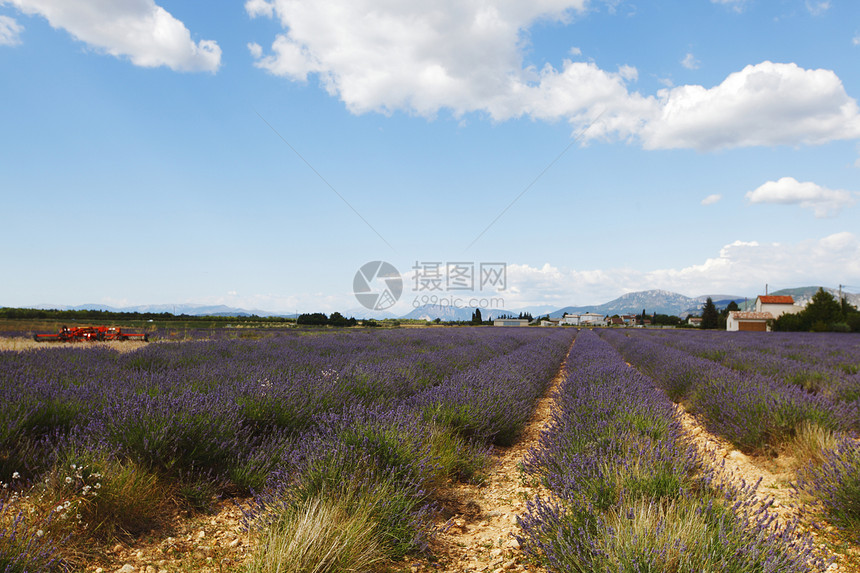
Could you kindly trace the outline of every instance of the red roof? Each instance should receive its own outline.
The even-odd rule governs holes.
[[[794,304],[793,296],[788,295],[772,295],[768,296],[758,296],[762,304]]]

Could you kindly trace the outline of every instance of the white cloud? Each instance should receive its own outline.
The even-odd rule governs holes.
[[[718,202],[722,199],[722,194],[711,194],[701,200],[701,204],[706,206],[714,204]]]
[[[852,39],[852,41],[853,45],[858,46],[860,46],[860,35],[856,36]]]
[[[700,63],[695,57],[692,53],[687,53],[685,57],[681,62],[682,66],[690,70],[695,70],[700,67]]]
[[[860,138],[860,109],[832,70],[805,70],[794,64],[763,62],[732,74],[714,88],[692,85],[661,90],[655,95],[643,95],[631,88],[639,74],[634,67],[623,65],[615,71],[603,70],[592,62],[564,60],[560,66],[527,66],[523,58],[529,28],[537,21],[553,20],[563,23],[587,8],[587,0],[547,0],[488,4],[479,0],[447,0],[429,3],[406,0],[316,0],[312,2],[250,0],[244,5],[250,17],[269,16],[278,18],[284,30],[266,50],[249,47],[259,69],[302,83],[314,76],[331,95],[340,98],[352,113],[403,111],[431,118],[444,109],[460,119],[467,113],[485,114],[497,122],[524,116],[547,121],[567,120],[577,132],[600,116],[600,120],[584,137],[639,142],[646,148],[693,148],[703,151],[741,146],[817,144],[838,139]]]
[[[831,4],[829,0],[807,0],[805,4],[807,9],[812,15],[817,16],[822,14],[831,8]]]
[[[712,3],[717,4],[728,6],[737,12],[742,12],[747,0],[711,0]]]
[[[848,232],[841,232],[818,239],[812,239],[792,244],[766,243],[739,240],[724,246],[716,255],[690,267],[647,270],[643,271],[620,268],[593,270],[566,269],[549,265],[538,267],[511,264],[507,267],[509,291],[505,296],[507,306],[514,308],[535,304],[581,305],[607,302],[627,292],[655,289],[669,290],[692,296],[713,293],[735,294],[758,293],[766,283],[799,286],[845,282],[860,284],[860,237]]]
[[[12,46],[20,44],[20,34],[23,30],[23,27],[14,19],[8,16],[0,15],[0,46]]]
[[[247,0],[245,4],[246,12],[252,17],[256,17],[260,16],[273,18],[274,13],[274,9],[272,5],[265,0]]]
[[[837,215],[842,208],[847,207],[855,203],[857,193],[841,190],[832,190],[811,182],[800,182],[791,177],[784,177],[776,181],[769,181],[754,190],[747,193],[746,198],[751,203],[763,203],[789,205],[799,205],[804,208],[812,209],[817,217],[821,218]]]
[[[128,57],[133,64],[143,67],[166,66],[177,71],[203,71],[216,72],[220,65],[221,49],[215,41],[207,40],[193,41],[189,30],[178,20],[152,0],[79,0],[72,2],[65,0],[0,0],[0,3],[11,4],[27,15],[42,15],[55,28],[63,28],[77,39],[99,50],[117,57]]]
[[[793,144],[818,144],[837,139],[851,139],[860,137],[860,111],[856,101],[847,95],[841,82],[834,72],[827,70],[806,70],[794,64],[771,63],[766,61],[729,75],[721,84],[710,89],[692,84],[659,91],[660,107],[659,115],[646,124],[641,133],[645,148],[689,148],[709,150],[731,147],[762,146]]]

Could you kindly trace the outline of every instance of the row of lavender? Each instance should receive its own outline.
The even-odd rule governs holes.
[[[0,446],[8,453],[0,470],[0,480],[16,471],[31,474],[45,468],[35,445],[57,437],[65,439],[71,434],[83,434],[86,440],[105,440],[132,455],[156,464],[205,467],[222,466],[223,459],[206,460],[207,456],[236,451],[237,443],[249,443],[279,433],[293,434],[308,427],[316,414],[356,404],[390,405],[440,383],[445,378],[526,346],[529,338],[508,333],[458,331],[456,337],[435,331],[423,331],[420,335],[389,331],[376,336],[369,334],[279,337],[260,341],[219,341],[151,345],[133,353],[119,354],[107,348],[67,347],[37,352],[0,354],[0,370],[4,382],[0,388]]]
[[[738,337],[701,332],[676,334],[607,331],[600,334],[618,349],[628,361],[653,378],[672,400],[685,403],[690,410],[701,415],[706,426],[711,432],[724,436],[740,448],[750,452],[775,453],[787,450],[798,459],[796,490],[815,520],[819,507],[829,522],[839,527],[853,543],[860,542],[860,443],[856,440],[860,426],[860,382],[850,366],[860,358],[855,349],[860,341],[855,335],[789,333],[772,340],[746,333]],[[799,378],[809,379],[812,372],[824,373],[828,382],[820,388],[806,388],[796,383]]]
[[[139,498],[163,485],[192,504],[213,490],[266,490],[263,514],[275,507],[294,509],[319,498],[351,500],[346,514],[371,504],[376,531],[389,555],[411,550],[421,541],[422,515],[434,483],[453,474],[468,476],[480,467],[482,453],[490,443],[510,443],[525,424],[535,402],[554,375],[573,337],[573,332],[502,329],[429,329],[308,335],[282,335],[255,341],[231,340],[155,344],[123,355],[106,348],[71,347],[0,355],[0,481],[7,483],[54,483],[53,494],[86,501],[90,511],[135,516],[134,510],[118,508],[123,487],[134,487]],[[126,520],[117,527],[129,531],[149,525]],[[89,468],[78,476],[64,476],[72,465]],[[101,488],[98,505],[91,501],[96,481]]]
[[[652,336],[646,332],[605,331],[601,335],[621,352],[625,359],[654,379],[675,402],[686,402],[692,411],[703,415],[705,424],[709,431],[724,436],[741,449],[748,452],[771,452],[796,434],[799,428],[810,425],[830,430],[860,428],[860,402],[838,402],[827,396],[811,393],[798,386],[769,376],[730,368],[712,360],[700,357],[664,343],[665,338]],[[695,337],[700,333],[689,333],[690,338]]]
[[[542,479],[554,495],[548,499],[537,499],[522,520],[525,547],[552,571],[610,572],[619,571],[818,571],[824,565],[812,554],[809,540],[799,538],[792,527],[777,527],[767,506],[756,501],[751,488],[734,486],[717,476],[686,441],[671,401],[654,388],[654,381],[624,363],[620,355],[592,332],[581,332],[567,360],[567,377],[557,398],[560,406],[538,449],[533,451],[525,469]]]
[[[746,333],[726,337],[724,333],[704,331],[693,337],[682,333],[667,331],[655,334],[662,342],[702,358],[713,360],[733,369],[745,372],[753,372],[802,387],[807,390],[827,396],[836,401],[853,401],[860,398],[860,337],[835,333]]]

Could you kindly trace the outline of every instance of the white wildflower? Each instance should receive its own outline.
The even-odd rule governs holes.
[[[36,536],[39,537],[45,536],[44,535],[44,531],[40,529],[36,532]]]
[[[69,484],[73,481],[71,477],[67,476],[65,479],[65,483]]]
[[[18,479],[20,479],[20,476],[19,472],[15,471],[16,472],[13,472],[12,476],[11,476],[13,480]]]

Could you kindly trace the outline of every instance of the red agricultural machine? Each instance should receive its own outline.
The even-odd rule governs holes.
[[[66,342],[88,341],[133,340],[149,341],[147,333],[133,333],[123,332],[120,327],[107,327],[103,326],[93,327],[74,327],[70,328],[63,326],[57,334],[34,334],[34,340],[38,342],[49,342],[53,341]]]

